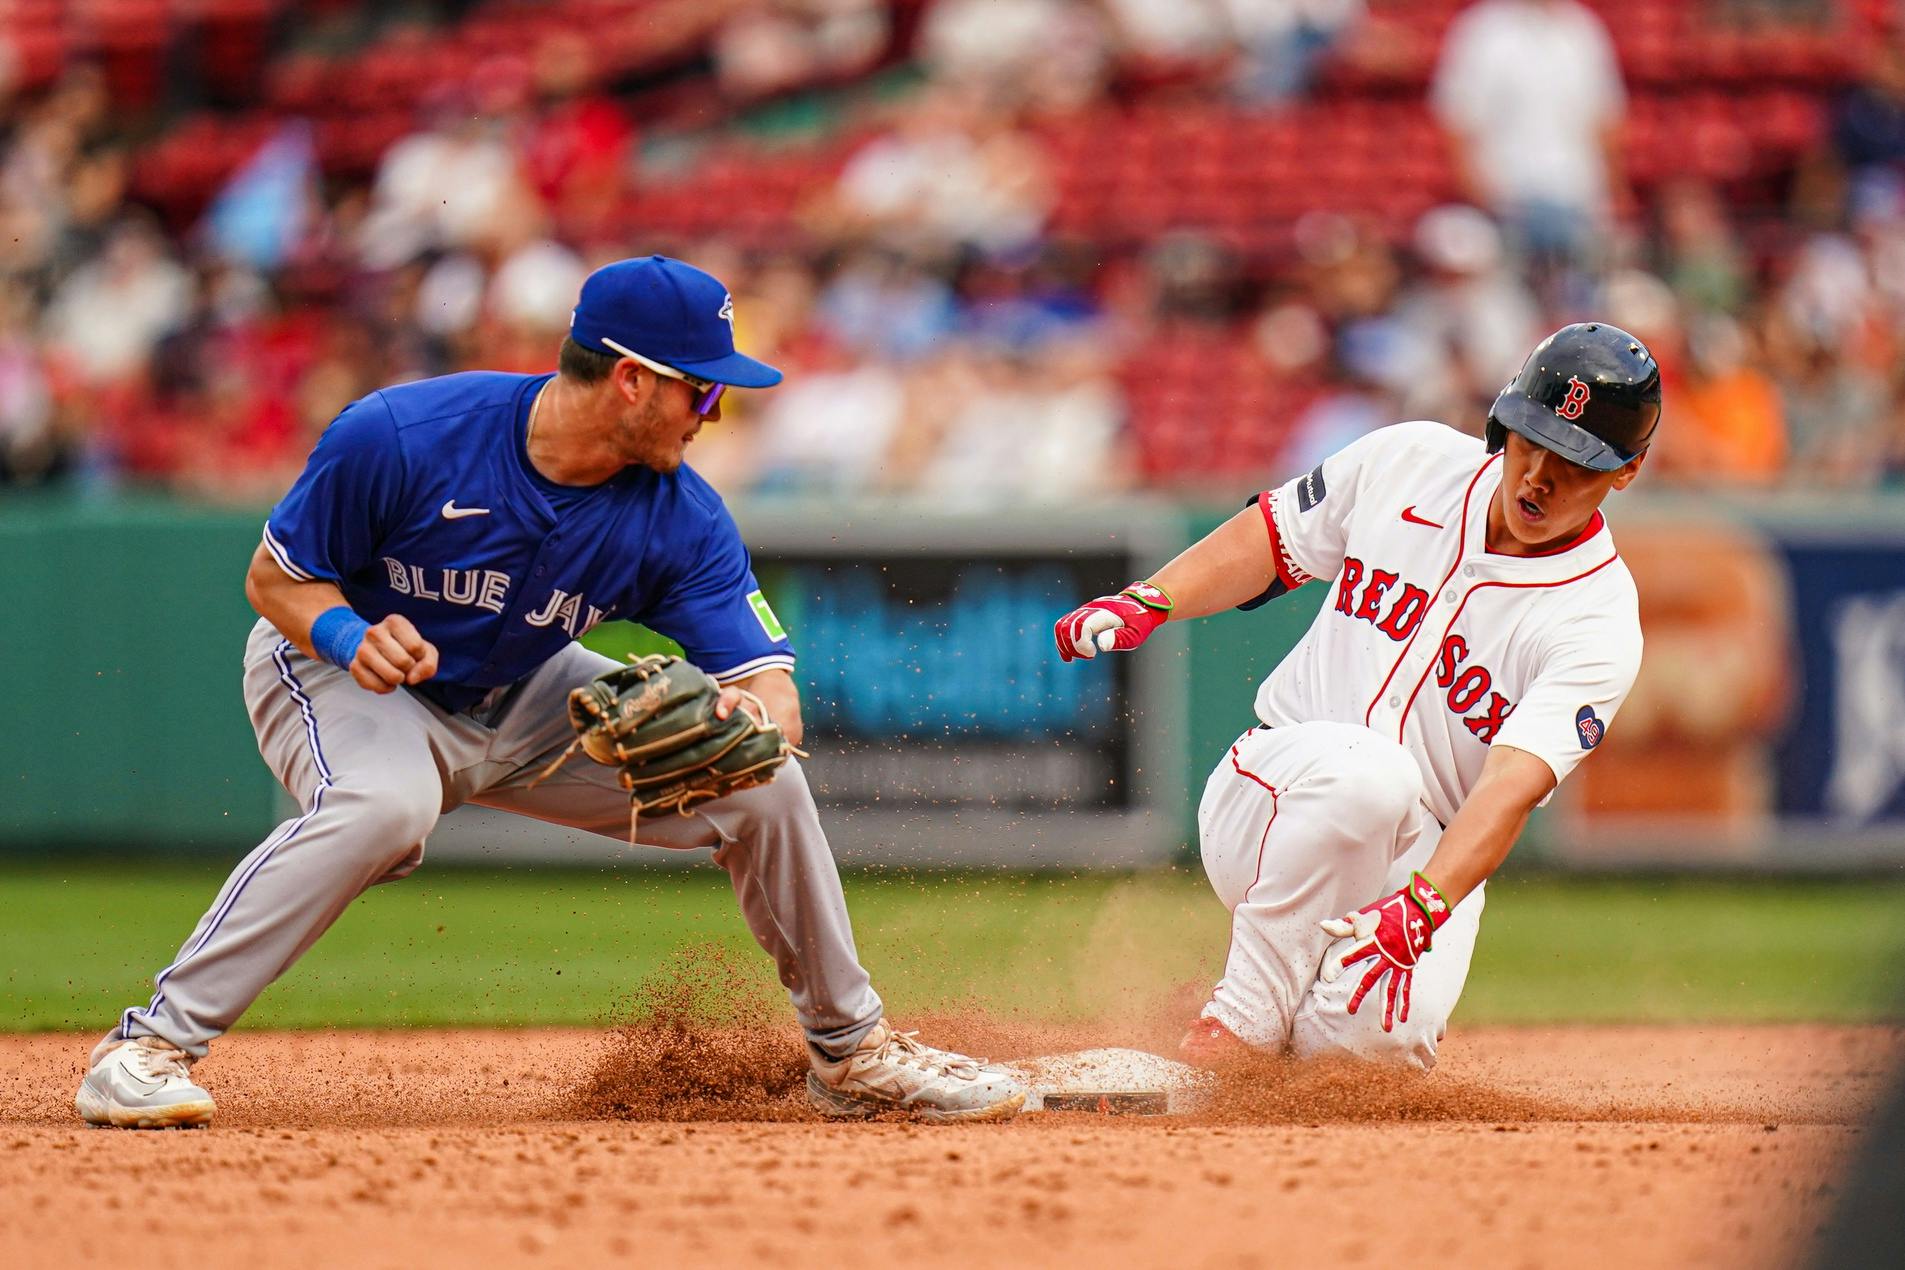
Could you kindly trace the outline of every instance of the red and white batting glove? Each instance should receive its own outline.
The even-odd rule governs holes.
[[[1133,582],[1116,595],[1097,598],[1066,615],[1055,624],[1055,637],[1060,658],[1067,662],[1077,658],[1092,659],[1100,651],[1128,651],[1137,647],[1160,625],[1167,621],[1174,603],[1161,587],[1147,581]]]
[[[1370,958],[1374,960],[1347,1005],[1352,1015],[1385,975],[1390,976],[1383,1018],[1384,1031],[1392,1031],[1394,1022],[1407,1022],[1413,971],[1422,954],[1430,949],[1434,931],[1447,921],[1452,908],[1428,879],[1417,871],[1404,888],[1344,917],[1321,921],[1322,931],[1342,941],[1327,951],[1320,970],[1322,981],[1332,983],[1351,965]]]

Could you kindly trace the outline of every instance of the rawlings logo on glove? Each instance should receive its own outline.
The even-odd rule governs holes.
[[[1346,1007],[1352,1015],[1385,975],[1389,976],[1382,1027],[1392,1032],[1394,1022],[1407,1022],[1413,971],[1422,954],[1430,949],[1434,932],[1447,921],[1452,908],[1429,880],[1417,871],[1404,888],[1345,917],[1321,921],[1324,932],[1350,944],[1346,949],[1336,944],[1326,954],[1319,973],[1324,982],[1333,983],[1351,965],[1369,959],[1374,959]]]
[[[594,761],[620,769],[619,784],[631,794],[631,843],[640,813],[661,810],[687,815],[694,804],[771,781],[789,755],[806,756],[789,742],[756,696],[742,692],[746,705],[719,719],[715,709],[722,689],[709,675],[678,657],[656,654],[634,660],[630,665],[606,671],[569,693],[567,714],[578,738],[536,780],[550,777],[579,747]]]

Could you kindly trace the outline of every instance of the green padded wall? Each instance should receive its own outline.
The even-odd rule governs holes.
[[[0,505],[0,590],[10,609],[0,622],[0,847],[57,849],[80,846],[135,850],[151,846],[221,849],[253,843],[272,820],[275,783],[256,753],[238,682],[245,637],[254,619],[241,584],[262,520],[261,514],[190,510],[161,501],[70,502],[8,496]]]
[[[255,843],[275,820],[277,786],[256,753],[240,692],[240,658],[253,616],[241,583],[263,519],[261,511],[204,510],[156,498],[90,502],[9,496],[0,502],[0,591],[9,601],[0,635],[0,851],[102,849],[137,852],[153,849],[229,852]],[[1195,801],[1206,771],[1249,723],[1255,686],[1313,617],[1322,588],[1312,588],[1251,614],[1221,614],[1155,651],[1181,660],[1190,726],[1180,754],[1190,776],[1182,832],[1195,842]],[[615,623],[590,639],[612,654],[655,642],[645,633]],[[1205,533],[1221,516],[1192,516],[1189,529]]]
[[[1313,583],[1253,611],[1219,614],[1200,620],[1188,641],[1186,682],[1189,700],[1185,761],[1188,765],[1185,831],[1191,844],[1196,840],[1196,801],[1201,797],[1206,776],[1238,735],[1256,722],[1253,705],[1257,687],[1308,628],[1330,588]],[[1231,513],[1194,515],[1187,527],[1191,538],[1202,537]]]

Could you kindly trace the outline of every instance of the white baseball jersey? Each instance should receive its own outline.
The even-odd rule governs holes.
[[[1313,579],[1332,578],[1330,595],[1309,630],[1257,691],[1256,714],[1272,727],[1321,720],[1361,724],[1398,741],[1421,765],[1429,810],[1446,825],[1479,779],[1491,743],[1506,744],[1543,758],[1560,781],[1599,743],[1636,677],[1642,648],[1636,589],[1599,511],[1576,539],[1534,558],[1499,554],[1485,546],[1488,506],[1497,493],[1502,456],[1486,454],[1481,442],[1433,421],[1414,421],[1372,432],[1260,500],[1282,583],[1291,589]]]

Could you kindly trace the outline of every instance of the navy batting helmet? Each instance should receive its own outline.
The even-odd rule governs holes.
[[[1662,395],[1659,368],[1646,346],[1628,332],[1604,323],[1578,323],[1564,327],[1537,345],[1514,380],[1499,394],[1490,411],[1484,435],[1490,454],[1502,449],[1509,430],[1581,466],[1604,472],[1620,469],[1648,447],[1661,415]]]

